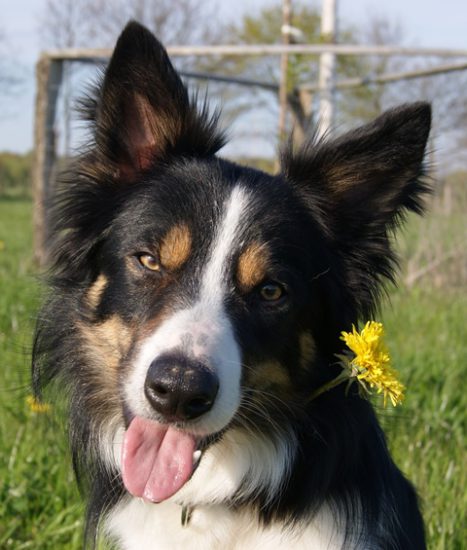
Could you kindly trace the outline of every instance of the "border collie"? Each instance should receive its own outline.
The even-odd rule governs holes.
[[[282,172],[274,176],[227,161],[216,155],[225,141],[215,116],[190,96],[162,46],[148,30],[133,21],[122,32],[101,84],[85,102],[85,118],[91,123],[92,141],[63,179],[52,208],[53,226],[51,291],[39,318],[34,349],[33,382],[38,399],[49,382],[67,398],[73,466],[87,501],[85,545],[94,549],[101,535],[125,550],[172,549],[425,549],[424,530],[415,491],[390,458],[385,439],[370,402],[344,383],[310,401],[310,394],[341,372],[335,356],[343,351],[339,333],[371,317],[386,279],[392,280],[397,258],[391,248],[391,232],[407,211],[421,212],[426,191],[424,158],[431,117],[429,104],[415,103],[388,111],[371,123],[335,139],[312,140],[297,151],[290,147],[282,155]]]

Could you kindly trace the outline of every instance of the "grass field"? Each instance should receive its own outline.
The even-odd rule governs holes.
[[[466,547],[467,472],[465,434],[467,395],[464,378],[467,374],[467,283],[438,287],[422,279],[414,287],[391,292],[391,305],[385,307],[382,314],[394,360],[408,389],[406,404],[395,410],[381,410],[380,415],[397,462],[417,486],[422,498],[430,549],[460,550]],[[32,413],[25,401],[29,392],[29,354],[34,317],[39,301],[39,292],[31,257],[31,204],[26,201],[2,200],[0,204],[0,548],[47,550],[74,550],[80,548],[82,506],[74,483],[61,424],[52,414]],[[413,220],[401,246],[403,250],[415,250],[418,234],[427,232],[419,221]],[[462,219],[450,218],[446,234],[452,235],[452,223],[463,224]]]

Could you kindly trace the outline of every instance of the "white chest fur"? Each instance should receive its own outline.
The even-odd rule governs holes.
[[[223,505],[199,506],[193,511],[188,525],[182,527],[181,518],[182,507],[174,503],[151,504],[135,498],[131,498],[120,504],[106,520],[106,531],[125,550],[272,550],[276,549],[293,550],[336,550],[342,547],[342,536],[335,532],[332,519],[328,513],[323,512],[317,515],[310,524],[303,527],[284,530],[277,523],[263,529],[258,523],[255,515],[244,512],[236,512]]]

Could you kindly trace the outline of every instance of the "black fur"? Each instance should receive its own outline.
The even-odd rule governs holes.
[[[283,152],[283,172],[275,177],[219,159],[215,154],[223,144],[223,134],[216,129],[217,117],[209,117],[206,107],[198,109],[196,99],[191,99],[161,45],[143,27],[131,22],[121,35],[101,86],[86,104],[86,116],[91,122],[92,142],[65,177],[53,204],[51,292],[39,318],[34,349],[33,382],[38,396],[50,381],[57,381],[69,397],[69,430],[75,470],[88,502],[86,540],[94,546],[100,519],[125,493],[119,473],[104,467],[98,450],[97,433],[109,417],[126,418],[120,394],[97,400],[109,390],[82,348],[81,325],[92,327],[116,314],[125,321],[143,325],[172,300],[188,299],[196,290],[192,278],[209,245],[209,230],[219,214],[216,206],[238,181],[255,196],[245,240],[261,237],[273,245],[272,272],[290,288],[288,300],[273,311],[261,305],[255,293],[244,296],[232,289],[227,305],[247,364],[254,365],[258,360],[277,359],[289,370],[294,386],[288,408],[267,411],[276,424],[294,427],[300,448],[286,488],[271,500],[259,493],[255,501],[232,498],[231,506],[250,507],[263,523],[279,520],[290,525],[310,516],[327,501],[348,532],[348,540],[358,541],[362,548],[424,549],[423,525],[414,490],[393,463],[371,405],[357,394],[339,387],[309,403],[310,392],[336,375],[335,354],[342,351],[339,333],[372,316],[385,280],[393,281],[396,260],[390,244],[391,231],[409,210],[421,213],[423,195],[428,191],[424,178],[424,152],[430,126],[430,106],[420,102],[387,112],[374,122],[332,141],[310,142],[300,150]],[[144,279],[134,280],[125,267],[125,258],[178,220],[189,220],[199,247],[189,264],[172,284],[160,288]],[[305,369],[299,367],[298,334],[305,329],[311,332],[318,348],[315,356]],[[109,281],[95,309],[88,305],[85,294],[102,272]],[[245,415],[234,421],[267,433],[272,427],[264,418]],[[121,363],[131,360],[131,345]]]

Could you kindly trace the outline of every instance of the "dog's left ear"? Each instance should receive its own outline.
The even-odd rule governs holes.
[[[94,121],[96,152],[103,165],[113,164],[118,178],[131,182],[141,173],[175,155],[203,156],[213,154],[223,145],[224,139],[222,133],[216,129],[217,115],[209,116],[206,105],[198,109],[196,98],[190,98],[188,93],[178,74],[172,65],[165,49],[149,30],[136,22],[130,22],[121,33],[108,66],[97,99],[91,107],[90,118]]]
[[[378,290],[377,284],[382,277],[393,278],[394,256],[391,251],[388,232],[401,218],[407,209],[421,214],[423,207],[423,195],[430,190],[423,178],[425,174],[424,159],[431,121],[431,109],[429,104],[420,102],[399,107],[385,113],[369,124],[350,132],[335,140],[308,144],[296,154],[289,152],[284,155],[283,162],[285,176],[291,182],[308,205],[314,217],[320,224],[333,248],[343,260],[343,269],[347,271],[347,282],[355,296],[361,295],[359,311],[367,311],[373,309],[373,299]]]

